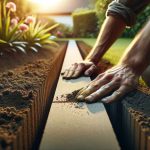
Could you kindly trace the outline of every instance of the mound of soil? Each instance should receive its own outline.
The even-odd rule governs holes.
[[[17,149],[29,149],[34,145],[32,145],[39,131],[41,124],[45,118],[46,112],[50,105],[47,101],[49,96],[50,91],[54,85],[56,81],[58,75],[57,75],[60,69],[65,52],[67,44],[66,42],[61,42],[59,47],[47,49],[40,50],[38,53],[30,52],[26,54],[18,53],[11,53],[0,56],[0,66],[1,64],[0,71],[0,149],[6,147],[4,148]],[[21,142],[16,140],[18,136],[20,128],[23,136]]]

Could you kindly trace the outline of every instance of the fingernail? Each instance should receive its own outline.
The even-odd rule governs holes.
[[[91,96],[89,96],[85,98],[85,100],[92,101],[93,99],[93,97]]]
[[[84,100],[84,96],[83,95],[79,95],[77,98],[77,100]]]
[[[105,103],[109,100],[107,98],[105,98],[101,99],[101,101]]]

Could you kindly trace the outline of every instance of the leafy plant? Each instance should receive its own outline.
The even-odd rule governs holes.
[[[25,21],[29,26],[28,30],[24,33],[22,37],[23,41],[29,42],[28,43],[28,48],[36,52],[39,51],[37,50],[47,44],[56,45],[58,45],[55,42],[50,39],[51,34],[49,32],[59,26],[59,24],[56,24],[52,26],[47,28],[47,22],[46,24],[42,24],[40,21],[36,21],[36,18],[31,16],[29,16]]]
[[[96,14],[98,18],[98,24],[99,28],[100,28],[105,18],[105,15],[108,5],[112,0],[96,0],[95,8],[96,10]]]
[[[56,46],[56,43],[51,40],[49,31],[57,27],[59,25],[57,24],[56,24],[50,27],[47,27],[47,24],[41,25],[43,24],[39,21],[36,21],[36,18],[32,16],[29,16],[25,19],[19,19],[16,15],[16,4],[12,2],[8,2],[8,0],[1,0],[0,3],[0,51],[1,53],[8,52],[15,52],[20,51],[26,53],[26,52],[28,49],[38,52],[38,49],[42,47],[46,44],[55,44]]]
[[[8,51],[15,51],[20,50],[24,52],[23,47],[25,46],[24,43],[23,41],[23,43],[17,42],[17,41],[21,35],[21,34],[18,30],[19,27],[22,22],[23,21],[17,22],[17,24],[16,25],[12,25],[11,22],[11,13],[15,13],[16,9],[16,5],[15,4],[11,2],[7,3],[7,0],[2,0],[0,3],[0,48],[1,52]]]
[[[79,9],[75,11],[72,15],[74,27],[74,35],[77,37],[91,37],[91,35],[92,33],[94,37],[94,34],[96,37],[97,31],[97,19],[95,10],[91,9]]]

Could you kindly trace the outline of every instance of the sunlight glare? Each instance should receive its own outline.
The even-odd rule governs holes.
[[[44,10],[53,9],[59,6],[59,5],[62,0],[30,0],[32,3],[39,6],[41,10]]]

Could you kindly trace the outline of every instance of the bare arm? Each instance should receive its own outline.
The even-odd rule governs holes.
[[[120,17],[108,16],[105,21],[103,25],[97,40],[95,45],[88,56],[87,57],[84,62],[78,62],[74,64],[72,64],[72,66],[64,72],[63,78],[68,79],[72,78],[76,78],[80,76],[80,75],[84,73],[85,75],[89,76],[95,71],[96,67],[96,65],[105,53],[109,48],[116,40],[122,33],[124,31],[126,24]]]
[[[116,17],[112,16],[108,16],[104,22],[103,26],[102,27],[99,35],[97,39],[96,43],[90,53],[87,57],[86,60],[88,60],[94,62],[96,65],[99,61],[101,57],[102,59],[102,57],[110,47],[122,33],[124,30],[126,26],[126,24],[121,18],[114,16]]]
[[[141,75],[143,72],[147,67],[150,63],[150,37],[149,39],[150,35],[150,20],[142,30],[136,37],[130,45],[126,51],[126,52],[120,61],[121,64],[126,64],[130,67],[134,69],[133,70],[138,74]]]
[[[92,102],[96,101],[101,99],[103,102],[108,103],[112,102],[116,100],[117,100],[128,92],[132,90],[136,87],[138,83],[139,77],[144,71],[148,66],[150,63],[150,37],[149,39],[150,33],[150,20],[143,29],[136,37],[132,43],[130,45],[123,56],[118,65],[106,71],[105,73],[101,74],[85,88],[79,92],[77,99],[81,101]],[[113,94],[109,96],[105,96],[111,93],[112,92],[114,93]]]

